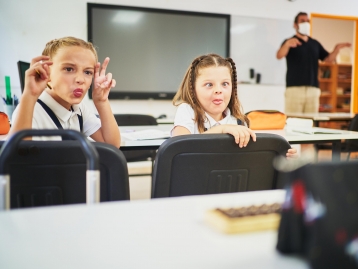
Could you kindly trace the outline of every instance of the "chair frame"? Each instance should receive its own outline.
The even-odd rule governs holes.
[[[285,156],[290,146],[286,140],[282,137],[274,134],[261,134],[257,134],[257,142],[250,141],[247,146],[248,147],[240,148],[235,142],[233,136],[226,134],[185,135],[181,136],[173,137],[165,141],[160,147],[157,154],[154,167],[152,186],[152,198],[179,196],[182,195],[172,195],[171,191],[173,163],[177,157],[183,154],[211,154],[215,153],[234,154],[240,154],[248,152],[265,152],[272,151],[276,156],[280,155]],[[275,178],[271,189],[276,188],[277,183]],[[206,194],[202,192],[197,193],[183,194],[184,195],[189,195]],[[239,169],[240,165],[236,165],[231,168],[234,169]],[[274,176],[277,176],[276,171]]]

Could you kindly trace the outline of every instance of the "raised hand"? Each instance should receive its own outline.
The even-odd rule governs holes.
[[[29,94],[37,98],[43,92],[47,85],[50,79],[50,73],[49,66],[53,64],[52,61],[49,61],[49,56],[42,56],[44,55],[33,58],[31,62],[30,67],[25,73],[25,80],[24,93]]]
[[[340,43],[336,45],[335,49],[339,50],[345,47],[351,47],[351,43],[345,42],[347,43]]]
[[[106,75],[106,69],[110,60],[109,57],[106,57],[101,68],[101,64],[99,62],[95,65],[94,84],[92,95],[92,98],[94,102],[103,102],[108,100],[108,96],[111,88],[115,87],[116,83],[116,81],[112,79],[112,75],[113,74],[109,73]]]

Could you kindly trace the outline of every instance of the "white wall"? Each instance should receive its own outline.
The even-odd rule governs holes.
[[[11,78],[12,90],[19,95],[20,87],[16,63],[18,60],[29,61],[34,57],[41,54],[46,42],[54,38],[71,35],[87,40],[87,0],[14,0],[8,1],[0,0],[0,96],[5,94],[4,84],[5,86],[4,76],[8,74]],[[293,2],[286,0],[223,0],[219,1],[209,0],[122,0],[102,0],[90,2],[109,4],[137,6],[205,12],[224,13],[248,16],[293,20],[294,16],[300,11],[340,15],[357,16],[358,0],[297,0]],[[141,112],[156,115],[164,113],[173,113],[169,101],[164,105],[158,101],[139,102],[132,101],[131,107],[139,107]],[[126,108],[129,101],[116,101],[114,107],[122,112],[121,106]],[[151,110],[153,107],[161,109],[169,109],[158,113],[157,109]],[[258,98],[253,93],[251,99]]]

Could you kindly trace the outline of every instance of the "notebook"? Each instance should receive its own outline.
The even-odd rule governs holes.
[[[146,140],[161,139],[165,139],[170,137],[170,132],[168,131],[164,131],[153,129],[147,129],[145,130],[129,132],[125,132],[121,133],[121,136],[129,140]]]

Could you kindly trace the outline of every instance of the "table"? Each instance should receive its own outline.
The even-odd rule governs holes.
[[[349,113],[286,113],[287,117],[296,118],[312,119],[315,127],[318,127],[320,122],[336,121],[351,121],[355,114]]]
[[[277,231],[269,231],[231,235],[225,235],[213,229],[204,222],[204,214],[207,210],[218,207],[237,206],[245,206],[264,203],[283,202],[285,191],[281,190],[251,192],[158,199],[142,201],[109,202],[90,206],[84,205],[63,206],[14,210],[0,213],[0,268],[77,268],[97,269],[102,268],[159,268],[196,268],[214,269],[221,268],[285,268],[295,269],[308,268],[307,263],[301,259],[282,255],[275,250],[277,239]]]
[[[341,146],[341,140],[346,139],[358,139],[358,132],[356,132],[341,130],[313,127],[312,130],[321,130],[335,132],[341,132],[338,134],[306,134],[294,132],[290,129],[274,130],[255,130],[256,133],[271,133],[279,135],[283,137],[291,144],[313,144],[332,143],[332,160],[335,161],[340,160]],[[122,139],[121,144],[121,150],[132,150],[140,148],[143,149],[158,149],[161,144],[165,141],[165,139],[151,140],[147,140],[133,141]],[[120,127],[121,132],[137,130],[153,129],[157,129],[165,131],[171,130],[172,125],[160,125],[156,126],[124,126]]]

